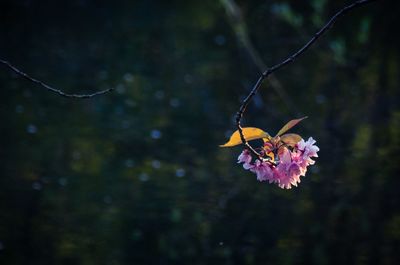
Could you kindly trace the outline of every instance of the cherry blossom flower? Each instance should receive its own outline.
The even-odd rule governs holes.
[[[252,157],[250,153],[246,148],[245,151],[244,149],[240,155],[239,155],[238,159],[238,163],[243,163],[243,166],[245,170],[249,169],[253,167],[251,164]]]
[[[254,164],[249,170],[257,175],[257,180],[262,181],[270,181],[270,184],[273,176],[273,174],[272,170],[270,167],[266,162],[263,162],[257,159]]]
[[[227,143],[220,146],[223,147],[231,147],[243,144],[244,139],[247,141],[262,139],[264,143],[261,147],[254,149],[250,151],[246,149],[242,151],[238,158],[238,163],[243,163],[243,168],[252,172],[257,175],[257,180],[276,184],[283,189],[289,189],[293,186],[297,186],[300,182],[300,177],[306,174],[308,166],[316,164],[312,157],[318,157],[319,148],[315,145],[316,141],[311,137],[306,141],[298,134],[290,133],[285,133],[307,117],[302,118],[295,119],[288,122],[282,127],[274,137],[261,129],[254,127],[247,127],[241,128],[233,133]],[[256,155],[254,162],[252,154]]]
[[[271,161],[267,159],[263,161],[256,159],[253,163],[251,153],[246,149],[238,156],[238,163],[243,163],[244,168],[256,174],[258,181],[266,181],[277,184],[281,189],[289,189],[293,186],[297,186],[300,182],[300,177],[305,175],[307,171],[307,167],[314,164],[316,162],[310,158],[314,157],[318,157],[319,148],[315,144],[316,142],[311,136],[307,141],[301,140],[291,148],[283,147],[278,150],[274,159],[277,163],[271,163]]]

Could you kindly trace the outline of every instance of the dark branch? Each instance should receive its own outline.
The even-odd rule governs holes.
[[[43,87],[46,89],[63,97],[70,98],[77,98],[79,99],[90,98],[107,93],[113,90],[114,90],[114,88],[110,88],[105,90],[100,91],[90,94],[69,94],[62,91],[58,89],[56,89],[46,84],[41,81],[36,79],[21,71],[7,61],[0,59],[0,63],[1,63],[9,68],[18,75],[19,75],[30,81]]]
[[[243,144],[257,157],[262,158],[260,154],[255,150],[250,145],[245,138],[243,134],[241,124],[241,120],[246,109],[249,103],[260,87],[263,81],[273,73],[278,70],[294,61],[298,57],[301,55],[323,35],[327,31],[331,28],[338,18],[342,16],[351,10],[355,8],[371,2],[376,1],[377,0],[359,0],[341,9],[316,33],[314,35],[307,43],[293,54],[281,62],[265,70],[261,75],[253,87],[249,94],[244,100],[241,105],[236,115],[236,125],[240,135]]]

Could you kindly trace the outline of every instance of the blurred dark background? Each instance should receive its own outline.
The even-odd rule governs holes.
[[[399,3],[394,1],[378,1],[353,11],[344,17],[305,54],[294,63],[278,72],[270,82],[266,82],[245,115],[244,125],[260,127],[274,134],[287,120],[305,115],[310,116],[293,130],[306,138],[313,136],[321,149],[320,156],[298,188],[283,191],[276,186],[257,182],[255,176],[235,163],[242,148],[222,149],[218,147],[234,130],[234,115],[242,100],[258,77],[260,66],[276,64],[300,47],[339,9],[350,2],[321,0],[303,1],[227,1],[95,1],[85,0],[55,1],[1,0],[0,5],[0,56],[33,76],[69,93],[88,93],[112,87],[117,88],[114,92],[87,100],[65,99],[27,81],[1,66],[0,71],[0,174],[0,264],[343,264],[399,264],[400,242],[400,105],[400,68],[398,24]]]

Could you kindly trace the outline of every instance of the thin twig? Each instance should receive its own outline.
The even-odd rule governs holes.
[[[243,101],[236,115],[236,125],[240,135],[242,143],[257,157],[261,158],[261,155],[248,143],[243,134],[241,124],[241,120],[246,109],[249,103],[260,87],[263,81],[269,76],[276,71],[289,64],[306,51],[311,45],[315,43],[318,38],[331,28],[338,18],[342,16],[346,13],[355,8],[371,2],[376,1],[377,0],[359,0],[343,8],[336,13],[319,31],[315,33],[313,37],[302,47],[283,61],[269,68],[263,72],[255,84],[247,97]]]
[[[17,68],[7,61],[0,59],[0,63],[1,63],[9,68],[18,75],[19,75],[30,81],[43,87],[46,89],[63,97],[70,98],[77,98],[79,99],[90,98],[107,93],[115,89],[111,88],[100,91],[90,94],[69,94],[62,91],[58,89],[56,89],[48,85],[41,81],[34,78],[23,72]]]

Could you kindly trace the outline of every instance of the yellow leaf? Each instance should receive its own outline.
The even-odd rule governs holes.
[[[270,142],[272,138],[272,137],[268,135],[269,136],[262,139],[264,143]]]
[[[275,156],[273,152],[268,152],[267,154],[266,152],[266,156],[267,156],[271,159],[269,160],[275,161]]]
[[[250,127],[244,127],[246,128],[242,128],[242,131],[245,139],[248,141],[265,138],[270,138],[270,135],[266,132],[258,128]],[[230,147],[238,145],[242,143],[239,132],[237,129],[231,136],[228,142],[223,145],[220,145],[220,147]]]
[[[285,134],[281,136],[280,135],[280,140],[287,145],[293,147],[303,138],[301,136],[297,134],[289,133],[290,134]]]
[[[283,134],[287,131],[293,127],[298,123],[304,119],[308,117],[306,116],[304,117],[299,119],[295,119],[290,121],[284,126],[280,129],[276,136],[279,136]]]

